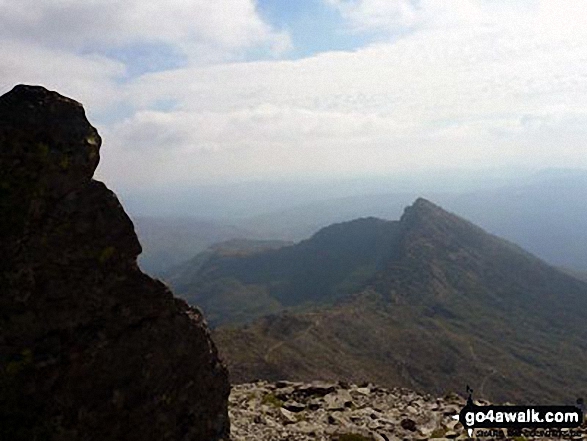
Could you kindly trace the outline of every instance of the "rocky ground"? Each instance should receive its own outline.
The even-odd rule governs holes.
[[[465,399],[453,393],[442,398],[419,394],[406,389],[384,389],[368,384],[359,386],[343,383],[300,383],[283,381],[274,383],[261,381],[233,386],[229,402],[229,413],[231,421],[232,441],[275,441],[279,440],[298,441],[382,441],[444,439],[469,439],[462,425],[453,418],[465,406]],[[505,439],[524,440],[528,438],[519,437]],[[488,437],[480,438],[485,440],[494,438]]]

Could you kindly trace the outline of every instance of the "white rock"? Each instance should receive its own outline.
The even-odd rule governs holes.
[[[298,420],[293,412],[283,408],[280,408],[279,410],[282,420],[287,424],[292,424],[298,422]]]

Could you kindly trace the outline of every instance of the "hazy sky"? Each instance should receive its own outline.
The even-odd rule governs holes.
[[[540,167],[587,167],[587,3],[579,0],[257,0],[0,0],[0,92],[4,93],[17,83],[41,84],[81,101],[104,139],[99,177],[115,187],[154,186],[172,182],[197,184],[281,177],[310,176],[334,177],[392,173],[401,170],[453,167],[509,166]]]

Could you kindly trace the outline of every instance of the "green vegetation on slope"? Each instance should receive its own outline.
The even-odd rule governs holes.
[[[587,331],[584,326],[584,312],[587,306],[587,284],[565,274],[539,260],[513,244],[500,239],[424,200],[418,200],[397,223],[378,221],[389,228],[388,242],[377,242],[380,251],[371,254],[374,269],[353,292],[331,294],[324,290],[329,303],[320,304],[320,298],[312,298],[314,307],[299,308],[312,295],[319,296],[318,290],[309,290],[299,297],[298,311],[263,317],[245,327],[223,326],[215,331],[216,340],[229,365],[234,382],[257,378],[310,380],[314,378],[368,380],[391,386],[400,385],[438,394],[450,390],[460,390],[467,383],[488,399],[524,402],[547,400],[567,402],[575,396],[585,395],[587,382]],[[327,254],[334,242],[341,249],[348,236],[347,224],[340,224],[334,229],[327,228],[323,237],[320,232],[308,242],[320,239],[307,248]],[[248,272],[248,281],[257,276],[256,267],[249,261]],[[314,270],[327,272],[326,281],[335,280],[329,266]],[[345,255],[361,262],[361,251],[349,252]],[[378,229],[376,220],[362,223],[363,228]],[[317,263],[301,253],[298,258]],[[362,237],[376,236],[372,231]]]
[[[346,223],[333,225],[318,232],[311,238],[294,245],[265,250],[254,249],[249,252],[221,252],[213,249],[197,256],[179,272],[168,279],[178,294],[202,308],[213,326],[224,323],[246,322],[266,314],[273,313],[286,307],[299,307],[332,303],[362,289],[385,264],[397,238],[397,223],[371,218],[365,218]]]

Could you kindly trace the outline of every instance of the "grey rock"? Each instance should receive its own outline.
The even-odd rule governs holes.
[[[369,395],[371,392],[370,388],[366,387],[359,387],[355,389],[356,392],[363,395]]]
[[[324,396],[325,406],[326,410],[341,410],[352,405],[352,398],[349,392],[344,389],[342,389],[335,392],[332,392]]]
[[[348,384],[345,388],[337,384],[334,391],[322,396],[300,394],[299,390],[306,391],[315,385],[298,383],[286,386],[292,390],[285,398],[298,400],[300,404],[306,405],[306,409],[296,412],[283,415],[283,408],[279,410],[271,406],[260,406],[261,397],[270,390],[279,390],[270,384],[260,382],[236,385],[232,390],[231,407],[232,441],[283,440],[308,441],[334,441],[340,439],[345,435],[359,435],[370,440],[384,441],[442,439],[468,439],[463,427],[450,416],[445,415],[447,408],[452,412],[460,398],[454,394],[448,401],[418,394],[406,389],[384,389],[370,386],[370,394],[355,394],[357,386]],[[345,392],[349,392],[353,398],[354,406],[336,410],[329,410],[329,402],[337,397],[345,396]],[[252,405],[251,410],[244,406],[245,401],[239,397],[250,397],[248,403]],[[262,419],[254,418],[260,411],[264,415]],[[406,417],[408,406],[412,407],[412,412]]]
[[[333,384],[329,383],[319,382],[315,382],[301,386],[296,389],[296,394],[304,396],[324,396],[336,390],[337,386]]]
[[[282,408],[280,408],[279,411],[281,416],[283,420],[286,424],[292,424],[297,422],[298,421],[294,413],[289,411],[289,410]]]

